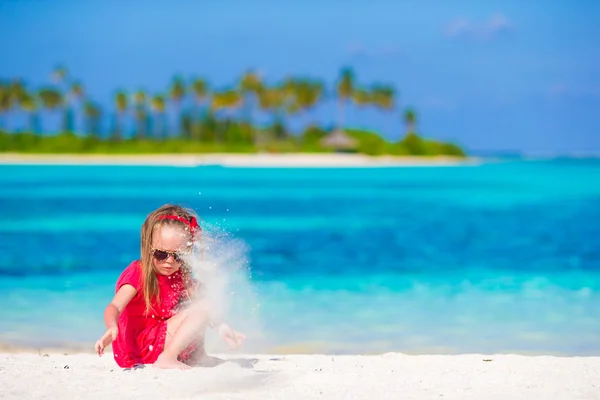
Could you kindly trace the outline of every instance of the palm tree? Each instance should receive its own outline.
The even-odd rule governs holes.
[[[67,95],[65,99],[64,111],[62,128],[63,132],[74,132],[74,112],[72,106],[72,104],[80,101],[85,96],[83,86],[78,82],[73,82]]]
[[[375,85],[372,87],[373,99],[377,106],[387,111],[391,111],[395,105],[395,99],[396,95],[395,90],[392,86],[386,85]]]
[[[353,102],[360,107],[365,107],[374,103],[374,98],[373,93],[361,88],[354,90],[351,95]]]
[[[395,102],[396,94],[395,90],[392,86],[386,85],[375,85],[372,89],[373,97],[373,101],[375,105],[385,112],[390,113],[394,110],[395,106]]]
[[[55,82],[59,85],[61,85],[66,81],[68,76],[68,72],[67,68],[63,65],[57,65],[54,69],[52,73],[52,77]]]
[[[67,68],[64,65],[60,64],[55,66],[51,73],[51,80],[55,83],[54,90],[62,94],[63,100],[61,106],[63,108],[62,113],[62,118],[60,130],[63,132],[69,131],[69,110],[70,104],[69,96],[64,93],[68,93],[68,89],[66,85],[69,77],[69,73]]]
[[[38,102],[35,96],[29,93],[25,93],[20,100],[20,106],[28,113],[29,117],[29,124],[28,128],[29,132],[34,134],[38,133],[38,116],[37,112],[39,107]]]
[[[263,86],[262,80],[259,74],[252,70],[248,70],[243,74],[239,83],[238,90],[240,91],[243,111],[243,120],[248,124],[253,140],[254,145],[257,146],[260,141],[259,137],[260,135],[260,130],[256,130],[253,123],[254,117],[254,110],[258,108],[258,98]]]
[[[301,104],[298,98],[299,82],[296,78],[289,77],[279,84],[270,88],[266,92],[266,98],[262,101],[266,103],[266,110],[272,111],[273,119],[271,127],[271,131],[274,135],[275,139],[284,139],[287,137],[286,118],[294,116],[302,111]]]
[[[244,119],[250,124],[252,124],[252,119],[253,109],[259,93],[263,86],[262,80],[258,74],[251,70],[247,70],[242,76],[239,83],[238,89],[241,95],[242,105],[244,109]]]
[[[326,135],[320,142],[324,146],[331,148],[337,151],[344,151],[353,150],[356,146],[356,140],[352,139],[343,129],[344,119],[344,110],[349,100],[353,100],[357,91],[355,88],[355,79],[353,71],[348,68],[343,68],[340,73],[340,77],[337,84],[337,94],[340,110],[340,116],[336,129]],[[358,99],[364,102],[368,96],[365,92],[359,92]]]
[[[233,117],[235,113],[242,103],[241,93],[236,90],[232,89],[228,89],[221,92],[214,93],[212,98],[211,105],[211,110],[216,113],[222,110],[225,111],[227,122]],[[221,132],[217,132],[216,139],[220,141],[223,139]]]
[[[10,96],[9,87],[5,82],[0,82],[0,130],[5,127],[4,122],[5,122],[4,118],[6,114],[10,108],[10,103],[11,101]]]
[[[404,112],[404,121],[407,127],[406,134],[400,142],[409,154],[414,155],[426,155],[428,150],[426,143],[415,131],[415,127],[417,120],[415,111],[411,108],[407,108]]]
[[[416,115],[415,111],[411,108],[407,108],[404,112],[404,121],[407,127],[407,134],[414,133],[415,133]]]
[[[0,117],[2,117],[12,110],[15,105],[19,105],[22,99],[27,93],[24,85],[22,81],[17,79],[9,83],[8,84],[4,83],[0,85]]]
[[[13,105],[18,104],[23,96],[25,96],[27,91],[26,90],[25,85],[21,79],[16,79],[11,82],[11,83],[9,87],[9,92],[11,100]]]
[[[114,102],[116,113],[116,115],[113,132],[113,139],[118,141],[123,138],[123,118],[128,108],[128,99],[127,94],[123,91],[118,91],[115,95]]]
[[[10,107],[10,98],[8,89],[8,85],[4,82],[0,82],[0,131],[4,125],[4,116],[8,111]]]
[[[207,100],[208,96],[208,85],[205,79],[197,78],[192,81],[191,88],[192,93],[193,93],[196,106],[196,111],[191,119],[191,136],[195,139],[199,140],[202,136],[202,129],[203,125],[199,122],[202,118],[202,110]]]
[[[148,117],[147,108],[147,98],[146,94],[143,90],[139,90],[133,94],[134,112],[134,118],[136,122],[136,134],[135,134],[138,139],[142,139],[146,138],[147,134],[147,126],[146,122]]]
[[[43,107],[49,112],[53,112],[62,107],[64,103],[64,99],[62,93],[56,89],[51,87],[47,87],[39,90],[38,95]]]
[[[164,95],[155,95],[151,100],[151,107],[154,113],[154,135],[157,139],[162,140],[166,139],[166,128],[165,117],[166,103]]]
[[[324,89],[324,85],[319,81],[314,81],[310,79],[302,79],[297,82],[296,91],[296,96],[301,112],[305,113],[311,110],[318,102],[321,98],[323,94]]]
[[[199,109],[203,106],[208,96],[208,86],[207,82],[203,79],[198,78],[193,80],[191,87],[192,92],[193,92],[196,103]]]
[[[341,70],[340,77],[337,84],[337,95],[339,103],[340,111],[339,119],[338,124],[338,128],[342,129],[344,122],[344,114],[345,108],[347,101],[352,99],[352,96],[355,90],[355,77],[353,71],[349,68],[346,67]]]
[[[100,137],[100,123],[102,114],[100,107],[96,104],[90,101],[86,101],[84,105],[84,115],[87,127],[87,133],[95,137]]]
[[[72,97],[76,100],[78,100],[84,97],[85,93],[84,94],[84,89],[81,83],[79,82],[73,82],[71,86],[71,90],[70,90]]]
[[[287,78],[284,82],[276,87],[280,94],[279,98],[281,102],[279,110],[280,114],[278,116],[280,120],[279,122],[283,124],[283,112],[287,113],[288,116],[292,116],[300,112],[301,110],[300,102],[298,100],[298,94],[300,83],[300,81],[294,78]]]
[[[242,93],[253,92],[257,92],[261,89],[263,85],[262,80],[258,73],[252,70],[247,70],[242,76],[239,84],[239,88]]]
[[[240,105],[242,100],[239,92],[233,89],[226,89],[226,90],[219,92],[214,93],[211,104],[211,108],[216,112],[223,110],[227,111],[226,116],[227,118],[231,118],[236,110]]]
[[[181,104],[184,97],[186,93],[186,86],[182,78],[178,76],[175,76],[172,81],[169,93],[169,95],[174,106],[176,118],[176,122],[173,134],[175,136],[181,132],[182,109]]]
[[[286,104],[286,100],[289,95],[289,86],[287,89],[284,85],[263,88],[259,94],[259,106],[263,112],[272,114],[271,131],[275,130],[276,135],[282,137],[284,134],[283,129],[277,129],[283,127],[283,111]],[[263,138],[259,139],[262,143]]]
[[[43,107],[50,110],[54,110],[62,105],[63,101],[62,94],[56,90],[51,88],[43,88],[38,91],[38,95],[42,103]]]

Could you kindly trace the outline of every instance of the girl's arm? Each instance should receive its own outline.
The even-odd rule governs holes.
[[[208,325],[218,333],[228,344],[233,349],[242,346],[246,339],[245,335],[232,329],[224,320],[216,308],[208,298],[206,287],[198,281],[193,281],[189,293],[193,293],[193,295],[196,299],[207,303],[210,311],[210,315]],[[188,298],[192,298],[191,294]]]
[[[95,350],[100,357],[104,353],[104,349],[116,339],[118,334],[118,320],[119,316],[125,307],[135,295],[137,291],[134,287],[128,284],[124,284],[117,292],[112,300],[106,308],[104,314],[104,320],[107,330],[104,334],[95,344]]]
[[[104,320],[106,328],[118,327],[118,319],[123,310],[126,306],[136,294],[137,290],[132,286],[128,284],[125,284],[119,289],[115,295],[112,300],[106,308],[104,314]]]

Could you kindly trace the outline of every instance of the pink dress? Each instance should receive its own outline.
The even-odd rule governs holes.
[[[140,261],[134,261],[123,271],[118,279],[116,286],[116,292],[125,284],[131,285],[138,291],[124,309],[119,318],[118,327],[119,331],[117,339],[112,343],[114,358],[118,365],[123,368],[130,368],[140,364],[152,364],[163,351],[167,332],[167,320],[177,313],[177,307],[183,299],[186,287],[180,270],[169,276],[165,276],[157,273],[159,288],[160,305],[154,300],[151,311],[146,316],[146,307],[142,291],[141,281],[142,273]],[[178,357],[182,361],[186,361],[190,356],[195,346],[191,346]]]

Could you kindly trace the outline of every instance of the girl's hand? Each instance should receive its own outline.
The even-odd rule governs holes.
[[[231,349],[235,349],[241,347],[244,343],[246,339],[245,335],[232,329],[228,324],[222,323],[218,328],[218,333],[221,338],[228,344]]]
[[[105,333],[95,344],[95,349],[98,355],[102,356],[105,348],[113,342],[117,338],[118,334],[118,327],[114,326],[107,329]]]

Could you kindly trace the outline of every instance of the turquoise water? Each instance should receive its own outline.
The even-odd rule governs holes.
[[[0,342],[37,345],[90,344],[103,332],[102,311],[112,295],[115,278],[139,253],[139,229],[146,213],[166,202],[179,202],[195,208],[206,227],[242,245],[226,262],[246,268],[247,279],[236,278],[232,321],[250,332],[249,349],[270,352],[294,352],[367,353],[393,351],[412,353],[513,352],[541,354],[600,355],[600,160],[557,160],[543,161],[490,163],[479,166],[392,168],[302,169],[246,169],[211,167],[0,166],[0,292],[7,303],[0,312]]]

